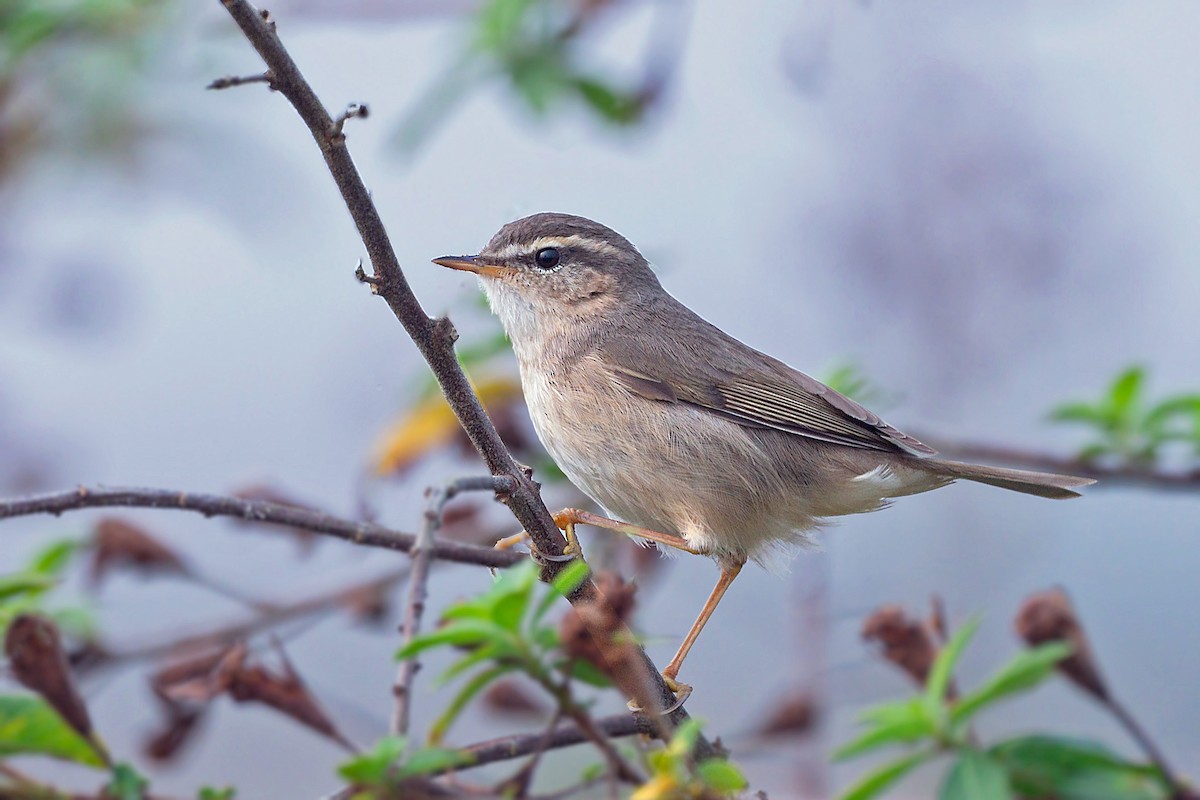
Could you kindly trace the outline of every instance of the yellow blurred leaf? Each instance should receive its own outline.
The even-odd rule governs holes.
[[[386,430],[378,440],[372,462],[376,474],[380,476],[402,472],[428,453],[448,445],[460,430],[457,420],[442,394],[436,394],[420,402],[404,414]],[[522,396],[519,382],[507,377],[494,377],[471,383],[488,413]]]

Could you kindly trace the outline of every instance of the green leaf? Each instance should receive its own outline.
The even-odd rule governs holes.
[[[1089,740],[1041,735],[1015,737],[995,744],[988,753],[1007,769],[1013,787],[1023,795],[1034,797],[1052,795],[1062,800],[1164,800],[1170,795],[1159,771],[1154,767],[1129,761],[1100,744]]]
[[[54,576],[35,572],[22,572],[4,575],[0,575],[0,600],[24,594],[40,594],[51,588],[58,582]]]
[[[72,728],[46,703],[38,697],[27,695],[0,695],[0,757],[21,754],[40,754],[96,767],[103,767],[104,763],[90,743]]]
[[[1108,402],[1116,417],[1125,417],[1131,413],[1140,397],[1145,377],[1145,368],[1139,365],[1131,367],[1117,377],[1110,388],[1108,398]]]
[[[1071,654],[1073,648],[1065,642],[1051,642],[1020,652],[983,683],[980,687],[962,697],[951,709],[951,721],[955,723],[963,722],[985,707],[1014,694],[1029,690],[1037,686],[1052,674],[1057,664]]]
[[[508,631],[515,633],[520,630],[522,620],[528,607],[530,599],[529,593],[522,594],[511,594],[499,599],[493,607],[493,618],[495,622]]]
[[[932,751],[918,751],[886,763],[868,772],[843,793],[839,796],[839,800],[868,800],[881,794],[917,767],[929,760],[936,754]]]
[[[80,541],[73,539],[62,539],[49,544],[36,553],[29,566],[29,572],[52,576],[57,576],[64,570],[79,547]]]
[[[1061,422],[1082,422],[1101,428],[1107,428],[1109,423],[1109,417],[1105,409],[1085,402],[1076,402],[1060,405],[1052,409],[1049,416],[1051,420]]]
[[[149,784],[148,780],[138,773],[135,768],[128,764],[122,763],[114,766],[112,772],[112,779],[104,788],[104,796],[116,800],[143,800],[145,790]]]
[[[463,687],[443,713],[434,723],[429,730],[428,737],[430,743],[435,744],[441,742],[449,728],[473,698],[494,681],[504,675],[517,670],[517,666],[510,664],[500,664],[477,675]]]
[[[726,759],[712,758],[698,764],[696,768],[696,775],[709,789],[724,794],[730,794],[740,791],[748,786],[747,780],[738,768]]]
[[[700,734],[701,728],[699,721],[694,718],[689,718],[682,723],[674,734],[666,750],[670,756],[685,757],[691,753]]]
[[[564,597],[568,596],[579,588],[588,577],[590,569],[584,561],[577,559],[561,570],[554,578],[551,583],[552,588],[560,595]]]
[[[410,658],[426,650],[443,645],[468,646],[476,646],[488,643],[509,643],[514,638],[512,633],[494,622],[486,620],[462,619],[456,620],[433,631],[416,637],[397,652],[396,658],[400,660]]]
[[[904,723],[905,721],[917,719],[927,720],[929,724],[933,725],[933,719],[925,705],[922,697],[913,697],[869,707],[858,714],[858,722],[863,725],[878,726]]]
[[[910,744],[924,738],[933,736],[937,730],[935,722],[921,698],[915,698],[899,704],[889,704],[889,715],[894,708],[897,715],[874,725],[853,740],[839,747],[833,754],[834,761],[842,761],[890,744]]]
[[[1190,394],[1168,398],[1158,404],[1148,411],[1142,422],[1142,430],[1149,434],[1155,434],[1162,433],[1165,428],[1178,418],[1184,423],[1190,423],[1200,417],[1200,395]]]
[[[417,750],[410,755],[396,772],[396,777],[401,779],[441,772],[473,763],[475,759],[474,755],[463,751],[439,747],[428,746]]]
[[[490,661],[497,661],[512,657],[517,654],[517,650],[508,643],[491,642],[474,649],[449,667],[437,678],[437,684],[443,685],[465,672],[482,663]]]
[[[939,800],[1011,800],[1012,794],[1007,775],[1003,767],[988,755],[975,750],[968,749],[961,752],[943,781],[939,795]]]
[[[618,125],[630,125],[640,120],[644,108],[644,104],[638,94],[617,89],[601,81],[585,76],[577,76],[573,79],[572,84],[582,99],[605,120]]]
[[[980,624],[980,618],[975,616],[970,618],[955,632],[936,658],[926,682],[925,702],[931,714],[938,713],[945,697],[955,667],[963,651],[974,635]]]
[[[374,787],[383,785],[388,777],[388,771],[393,763],[403,754],[406,746],[406,738],[388,735],[378,740],[370,751],[353,757],[339,765],[338,774],[344,779],[357,785]]]
[[[235,800],[236,796],[236,789],[233,787],[218,788],[206,786],[199,789],[197,796],[197,800]]]
[[[574,658],[570,663],[570,674],[573,679],[579,680],[586,684],[600,688],[606,688],[612,685],[611,679],[590,662]]]

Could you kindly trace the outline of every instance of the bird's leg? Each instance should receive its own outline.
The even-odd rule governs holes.
[[[693,547],[681,536],[664,533],[639,526],[614,520],[574,508],[566,508],[554,515],[556,524],[565,530],[575,524],[584,524],[644,539],[693,554],[702,555],[706,553]]]
[[[682,692],[690,693],[690,687],[677,683],[676,679],[684,660],[729,587],[740,572],[745,562],[745,557],[723,566],[719,580],[701,610],[697,618],[672,659],[662,673],[670,688],[678,694]]]

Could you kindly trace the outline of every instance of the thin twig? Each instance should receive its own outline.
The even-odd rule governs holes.
[[[1113,696],[1107,695],[1099,700],[1113,715],[1146,755],[1152,764],[1157,767],[1172,790],[1172,800],[1192,800],[1198,796],[1189,789],[1176,772],[1172,769],[1158,745],[1127,708]]]
[[[472,757],[471,764],[455,767],[457,771],[523,757],[539,750],[548,751],[590,742],[589,735],[575,723],[558,726],[549,731],[516,734],[480,742],[466,747],[461,750]],[[644,718],[623,713],[592,720],[596,730],[611,739],[641,734],[654,736],[656,732],[654,726]]]
[[[0,519],[37,514],[59,515],[65,512],[98,507],[132,507],[194,511],[207,517],[226,516],[253,522],[276,524],[299,528],[362,545],[409,552],[415,541],[415,535],[395,531],[380,525],[343,519],[315,510],[264,501],[248,500],[235,497],[170,490],[137,488],[97,488],[79,487],[78,489],[0,501]],[[502,568],[521,562],[526,557],[517,553],[458,543],[440,542],[435,545],[433,555],[440,560]]]
[[[1140,486],[1153,489],[1181,491],[1200,491],[1200,469],[1185,471],[1168,471],[1152,467],[1129,464],[1106,464],[1091,460],[1059,456],[1012,447],[965,441],[939,440],[935,437],[922,437],[938,449],[941,455],[968,461],[991,462],[1038,470],[1076,475],[1096,479],[1101,487],[1117,484]]]
[[[505,494],[501,495],[540,553],[553,557],[562,555],[566,542],[540,496],[539,486],[525,472],[507,449],[458,363],[453,347],[458,334],[448,319],[429,317],[408,284],[374,203],[347,149],[344,135],[331,136],[333,119],[279,39],[273,26],[247,0],[220,0],[275,78],[273,86],[284,95],[302,118],[320,150],[364,242],[376,281],[371,290],[385,300],[429,365],[451,409],[493,475],[510,477],[512,484]],[[676,698],[643,650],[641,654],[662,708],[673,706]],[[590,600],[598,593],[591,579],[583,581],[568,599],[573,603]],[[543,562],[542,578],[549,581],[568,564],[548,559]],[[695,754],[704,759],[718,752],[703,735],[697,739]],[[673,727],[689,717],[682,708],[677,708],[666,718]]]
[[[263,73],[245,76],[228,76],[215,79],[208,84],[205,88],[211,90],[222,90],[238,86],[255,83],[265,83],[272,88],[273,78],[269,71]]]
[[[430,564],[433,558],[436,535],[440,528],[446,504],[458,494],[465,491],[502,491],[507,484],[504,480],[493,476],[460,479],[440,487],[430,487],[427,491],[427,500],[422,527],[410,552],[412,567],[407,605],[402,630],[404,647],[410,644],[418,634],[427,596],[427,583]],[[411,700],[411,685],[421,664],[415,656],[400,661],[393,689],[395,703],[390,732],[401,737],[407,734],[409,724]]]
[[[410,567],[406,565],[369,580],[297,600],[287,604],[281,604],[248,619],[241,619],[192,633],[178,634],[178,625],[167,635],[148,636],[143,644],[112,648],[100,645],[102,656],[95,666],[99,668],[129,661],[150,659],[205,647],[214,647],[229,643],[278,626],[291,620],[328,610],[348,601],[363,592],[383,589],[402,580],[409,573]]]

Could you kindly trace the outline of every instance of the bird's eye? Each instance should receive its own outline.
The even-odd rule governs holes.
[[[561,257],[558,249],[554,248],[545,248],[538,250],[535,256],[536,263],[539,268],[549,270],[557,266],[560,262]]]

